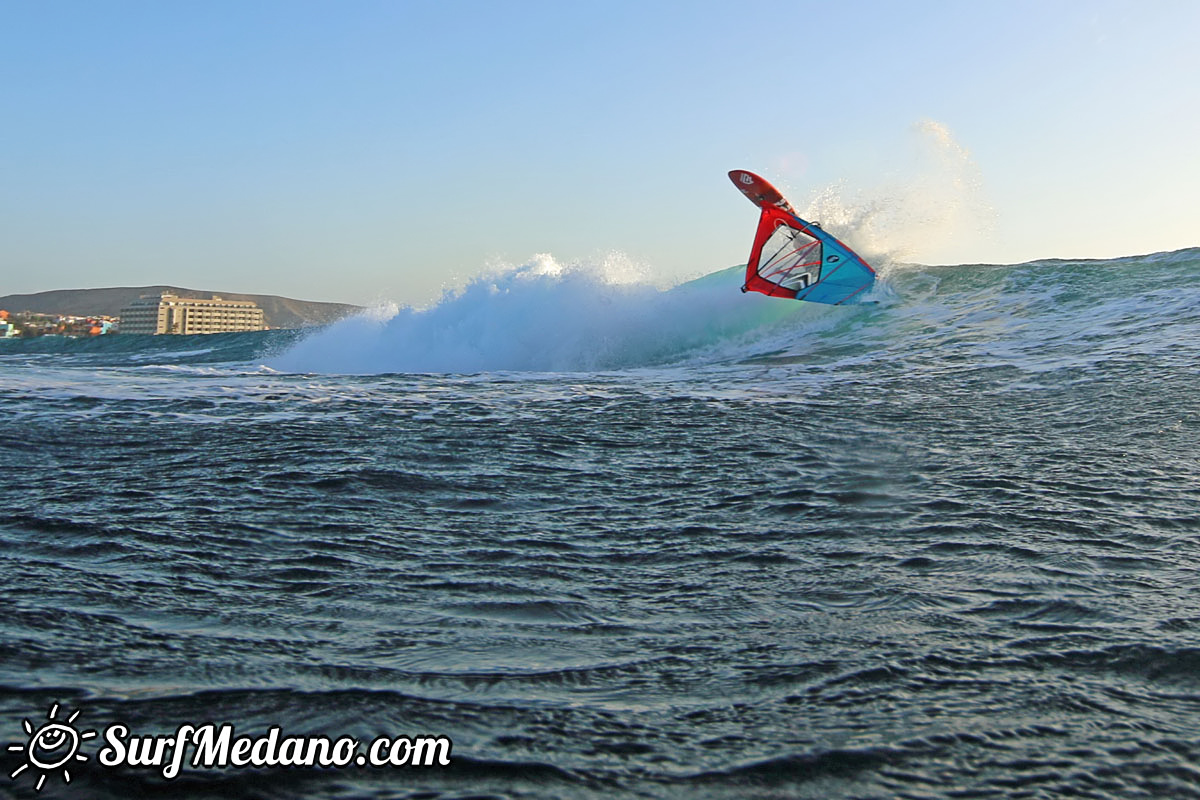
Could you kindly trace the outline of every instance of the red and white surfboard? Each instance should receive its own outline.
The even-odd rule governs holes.
[[[758,207],[772,206],[794,214],[796,213],[790,204],[775,187],[762,177],[750,172],[742,170],[733,170],[728,173],[731,180],[738,189]]]

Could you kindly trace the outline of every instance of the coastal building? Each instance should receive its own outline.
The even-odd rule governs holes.
[[[226,300],[214,294],[210,299],[184,298],[171,294],[142,296],[121,310],[119,331],[124,334],[202,334],[237,331],[265,330],[264,311],[251,301]]]

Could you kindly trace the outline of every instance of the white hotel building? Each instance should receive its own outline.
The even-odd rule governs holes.
[[[210,299],[183,298],[170,294],[142,296],[121,310],[119,332],[123,334],[201,334],[238,331],[256,331],[265,329],[263,310],[251,301],[226,300],[215,295]]]

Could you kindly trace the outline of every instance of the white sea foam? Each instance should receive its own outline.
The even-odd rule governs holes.
[[[498,269],[474,280],[429,309],[383,307],[341,322],[310,335],[267,365],[280,371],[364,374],[394,372],[471,372],[514,370],[598,370],[672,363],[710,353],[751,332],[787,318],[808,317],[819,321],[827,312],[808,304],[793,304],[738,292],[742,277],[736,268],[666,290],[647,284],[616,255],[598,263],[561,263],[544,253],[519,266]]]

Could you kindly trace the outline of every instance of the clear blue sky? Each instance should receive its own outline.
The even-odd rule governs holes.
[[[424,302],[498,262],[520,263],[547,251],[563,262],[623,254],[665,284],[744,261],[756,214],[724,177],[732,167],[758,170],[803,207],[832,185],[843,207],[887,207],[879,249],[904,239],[902,257],[923,263],[1010,262],[1045,257],[1107,257],[1200,245],[1200,3],[1193,0],[964,0],[952,2],[621,2],[404,2],[0,0],[0,293],[159,283],[326,300]],[[941,216],[941,226],[904,233],[897,219]]]

